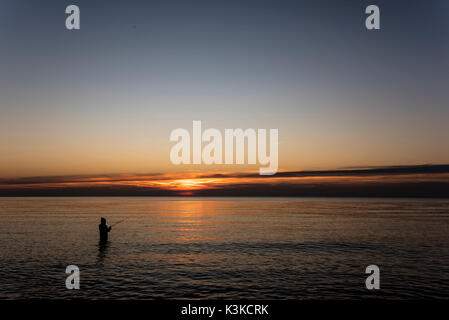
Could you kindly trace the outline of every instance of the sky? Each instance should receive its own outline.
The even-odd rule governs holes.
[[[201,120],[204,128],[275,128],[279,130],[279,171],[318,170],[449,163],[449,41],[449,3],[445,1],[104,1],[40,1],[0,0],[0,179],[35,177],[92,175],[193,174],[258,170],[259,165],[201,166],[171,164],[169,154],[174,143],[169,141],[170,132],[178,127],[192,131],[192,120]],[[70,4],[79,5],[81,13],[81,30],[70,31],[65,28],[65,7]],[[381,12],[381,30],[369,31],[365,29],[365,6],[377,4]]]

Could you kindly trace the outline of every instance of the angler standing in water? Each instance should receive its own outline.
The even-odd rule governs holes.
[[[108,238],[108,234],[111,230],[112,227],[110,226],[109,228],[106,224],[106,220],[105,218],[101,218],[101,222],[99,225],[100,238],[100,242],[107,242]]]

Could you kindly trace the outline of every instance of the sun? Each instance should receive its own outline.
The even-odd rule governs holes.
[[[183,191],[196,190],[204,189],[213,188],[215,187],[217,183],[220,183],[221,179],[211,179],[197,178],[193,178],[191,179],[175,179],[167,183],[166,185],[169,189],[174,190],[179,190]]]
[[[175,182],[178,186],[181,189],[185,190],[200,189],[204,187],[204,182],[203,182],[199,179],[182,179],[180,180],[176,180]]]

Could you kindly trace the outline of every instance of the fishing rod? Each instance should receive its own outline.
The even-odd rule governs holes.
[[[125,219],[119,221],[115,223],[110,225],[110,227],[114,226],[123,222],[129,218],[125,218]]]

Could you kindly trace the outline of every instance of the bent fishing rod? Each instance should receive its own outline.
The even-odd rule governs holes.
[[[115,223],[110,225],[110,227],[117,225],[123,222],[129,218],[124,218],[126,219],[123,219]]]

